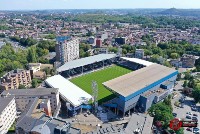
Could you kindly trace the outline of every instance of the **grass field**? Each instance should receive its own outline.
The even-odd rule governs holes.
[[[115,78],[121,76],[130,72],[132,71],[130,70],[119,66],[113,65],[113,66],[97,71],[91,73],[69,80],[79,87],[88,93],[92,95],[92,82],[93,80],[97,82],[98,86],[98,100],[100,104],[103,102],[107,101],[113,98],[115,95],[104,87],[102,83]]]

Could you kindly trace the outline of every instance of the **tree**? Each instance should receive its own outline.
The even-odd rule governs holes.
[[[173,59],[176,59],[180,56],[176,53],[171,53],[170,57]]]
[[[36,63],[37,61],[36,55],[36,51],[35,47],[32,47],[28,49],[28,52],[27,59],[29,63]]]
[[[119,50],[115,47],[110,47],[109,50],[109,52],[112,52],[117,53],[118,51]]]
[[[192,92],[192,95],[195,101],[196,102],[200,102],[200,86],[196,86]]]
[[[154,117],[154,123],[157,122],[162,122],[162,126],[165,130],[166,127],[167,129],[169,125],[169,121],[172,119],[173,119],[172,111],[173,111],[171,103],[171,99],[169,95],[164,101],[153,105],[148,111],[150,115]]]
[[[177,134],[184,134],[184,128],[180,128],[180,129],[174,132]]]
[[[163,65],[171,68],[172,67],[170,63],[168,62],[170,61],[165,61]]]
[[[194,79],[190,79],[192,80],[189,80],[188,85],[188,87],[193,88],[196,86],[196,83]]]
[[[44,68],[43,71],[46,71],[44,72],[48,75],[50,75],[51,71],[52,70],[48,67]]]
[[[191,79],[192,76],[191,76],[190,72],[186,72],[185,75],[184,79],[187,80]]]
[[[38,80],[36,79],[32,79],[32,87],[35,88],[38,86]]]
[[[26,89],[26,87],[27,86],[23,85],[20,84],[18,88],[19,89]]]
[[[122,49],[122,53],[125,54],[127,54],[127,50],[126,49]]]
[[[178,72],[177,79],[175,80],[180,81],[181,79],[181,75],[183,74],[179,73]]]
[[[185,79],[183,86],[183,87],[187,87],[188,85],[187,79],[186,81]]]
[[[5,38],[7,36],[3,33],[0,33],[0,38]]]

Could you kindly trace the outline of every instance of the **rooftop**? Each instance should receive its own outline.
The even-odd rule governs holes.
[[[8,95],[21,96],[31,95],[32,96],[38,95],[40,96],[50,94],[56,94],[58,93],[58,89],[56,88],[37,88],[33,89],[21,89],[11,90],[7,90],[3,91],[1,95],[4,96]]]
[[[154,63],[144,60],[136,58],[133,58],[121,57],[121,59],[127,60],[132,62],[140,64],[145,66],[149,66],[154,64]]]
[[[75,60],[71,61],[70,61],[66,63],[62,66],[57,69],[58,72],[60,72],[68,70],[79,67],[83,66],[97,62],[98,62],[109,59],[116,57],[116,54],[98,54],[100,55],[96,55],[88,57]]]
[[[60,93],[62,96],[63,97],[73,105],[75,106],[75,107],[80,105],[82,104],[81,99],[86,99],[88,102],[92,97],[92,96],[71,82],[60,75],[57,75],[53,76],[45,80],[46,83],[50,86],[54,88],[58,88]]]
[[[6,98],[0,97],[0,115],[3,111],[13,99],[13,97],[9,98]]]
[[[103,83],[106,87],[123,96],[126,97],[132,94],[137,91],[138,91],[163,78],[175,72],[175,70],[158,64],[154,64],[149,66],[138,70],[124,75],[109,81]]]
[[[160,88],[155,91],[148,91],[144,93],[143,92],[143,96],[147,97],[153,95],[151,94],[155,94],[155,92],[158,96],[167,91],[161,88]]]

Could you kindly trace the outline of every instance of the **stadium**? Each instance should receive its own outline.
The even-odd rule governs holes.
[[[59,88],[61,97],[68,102],[67,109],[74,115],[78,113],[82,108],[90,109],[91,107],[89,105],[85,105],[85,101],[89,101],[93,99],[92,85],[92,81],[96,81],[98,86],[98,103],[103,106],[108,107],[113,110],[117,114],[126,115],[124,114],[131,111],[129,110],[136,110],[140,112],[146,112],[151,105],[159,102],[163,100],[166,96],[172,92],[176,79],[178,71],[161,65],[149,62],[144,60],[133,58],[121,57],[115,54],[101,54],[92,56],[72,61],[66,63],[62,66],[57,69],[58,75],[49,78],[45,81],[48,86],[56,88]]]

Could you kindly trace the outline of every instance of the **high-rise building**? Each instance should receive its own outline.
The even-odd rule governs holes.
[[[79,58],[79,39],[75,38],[73,39],[69,37],[63,36],[61,37],[57,37],[56,52],[56,60],[62,63],[63,64],[65,63]]]

